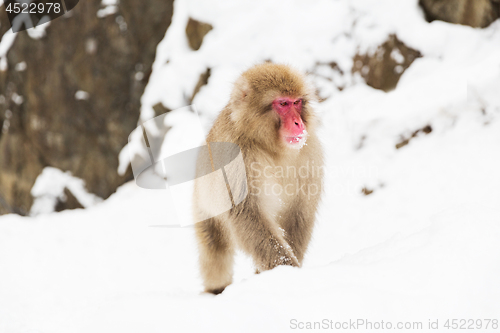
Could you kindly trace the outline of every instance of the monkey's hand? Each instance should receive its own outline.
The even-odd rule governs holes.
[[[299,261],[298,260],[293,252],[293,251],[289,244],[284,240],[280,241],[273,239],[271,240],[274,241],[273,247],[277,250],[277,251],[279,258],[277,261],[277,265],[288,265],[296,267],[300,267]]]
[[[282,265],[286,265],[296,267],[300,267],[299,262],[288,243],[283,239],[278,238],[273,235],[267,240],[267,244],[263,244],[257,251],[260,255],[260,259],[256,260],[257,268],[260,271],[269,270],[277,266]]]
[[[291,247],[282,234],[275,221],[269,219],[261,210],[261,206],[255,201],[255,197],[249,196],[243,204],[235,210],[231,211],[229,222],[231,233],[237,242],[240,248],[251,255],[257,268],[261,271],[268,270],[280,265],[284,265],[300,267],[300,263]]]

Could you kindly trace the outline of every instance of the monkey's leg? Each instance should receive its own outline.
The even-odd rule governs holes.
[[[229,234],[225,227],[221,224],[221,221],[212,218],[195,224],[195,229],[198,242],[200,270],[204,283],[205,291],[215,294],[221,293],[232,281],[233,270],[234,250]]]
[[[258,208],[254,205],[245,204],[241,210],[232,214],[232,231],[239,244],[243,250],[252,256],[256,265],[258,271],[268,270],[280,265],[300,266],[298,261],[292,250],[279,231],[277,224],[273,225],[275,222],[267,220],[263,214],[259,212]]]
[[[303,259],[312,234],[315,218],[315,212],[307,212],[306,209],[296,205],[292,208],[287,210],[282,216],[281,225],[284,231],[284,237],[293,250],[300,264],[302,264]]]

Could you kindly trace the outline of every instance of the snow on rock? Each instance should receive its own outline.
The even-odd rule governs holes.
[[[40,39],[46,36],[46,30],[50,25],[50,18],[48,15],[44,15],[37,24],[37,26],[26,30],[26,31],[31,38],[36,39]]]
[[[104,9],[99,9],[96,14],[98,18],[103,18],[110,15],[114,14],[118,11],[118,7],[113,5],[110,5],[103,8]]]
[[[89,207],[102,201],[102,199],[88,192],[85,188],[84,181],[78,178],[72,176],[70,172],[65,172],[53,167],[46,167],[37,178],[32,188],[31,193],[34,198],[34,202],[30,211],[30,215],[34,216],[40,214],[53,213],[58,200],[66,201],[66,198],[64,192],[65,188],[69,190],[83,207]]]
[[[97,13],[97,17],[99,18],[103,18],[110,15],[115,14],[118,10],[119,1],[117,0],[102,0],[101,4],[104,8],[98,10]]]
[[[9,29],[2,37],[1,35],[0,46],[0,71],[6,71],[8,66],[7,61],[7,54],[10,48],[13,44],[15,40],[16,36],[16,34],[12,32],[12,29]]]
[[[82,90],[78,90],[75,94],[75,99],[78,100],[88,100],[90,96],[91,95],[87,92]]]

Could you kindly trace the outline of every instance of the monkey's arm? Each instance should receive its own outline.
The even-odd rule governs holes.
[[[285,238],[293,250],[300,264],[302,264],[303,259],[312,235],[315,217],[315,212],[308,209],[299,203],[293,206],[295,207],[285,212],[280,223],[285,232]]]
[[[256,200],[250,197],[245,200],[240,207],[236,207],[231,213],[231,228],[233,234],[241,248],[252,256],[259,271],[271,269],[279,265],[288,265],[296,267],[300,266],[299,262],[292,249],[281,234],[277,224],[267,219],[263,213],[259,210]]]

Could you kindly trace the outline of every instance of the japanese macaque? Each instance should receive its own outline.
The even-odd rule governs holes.
[[[240,203],[232,205],[231,209],[214,217],[211,209],[217,201],[220,193],[215,183],[195,181],[194,198],[194,216],[196,221],[195,228],[199,251],[200,267],[206,293],[220,294],[232,281],[234,252],[238,247],[253,258],[257,273],[281,265],[300,267],[311,236],[322,189],[323,167],[323,157],[322,148],[316,134],[317,120],[310,103],[315,101],[314,91],[299,72],[285,65],[266,63],[251,68],[242,74],[235,84],[228,104],[219,115],[207,137],[207,144],[222,142],[232,143],[241,150],[245,167],[244,174],[236,168],[227,168],[225,177],[227,188],[247,185],[247,194]],[[207,174],[207,170],[214,170],[214,157],[211,153],[210,158],[199,156],[197,163],[197,176]]]

